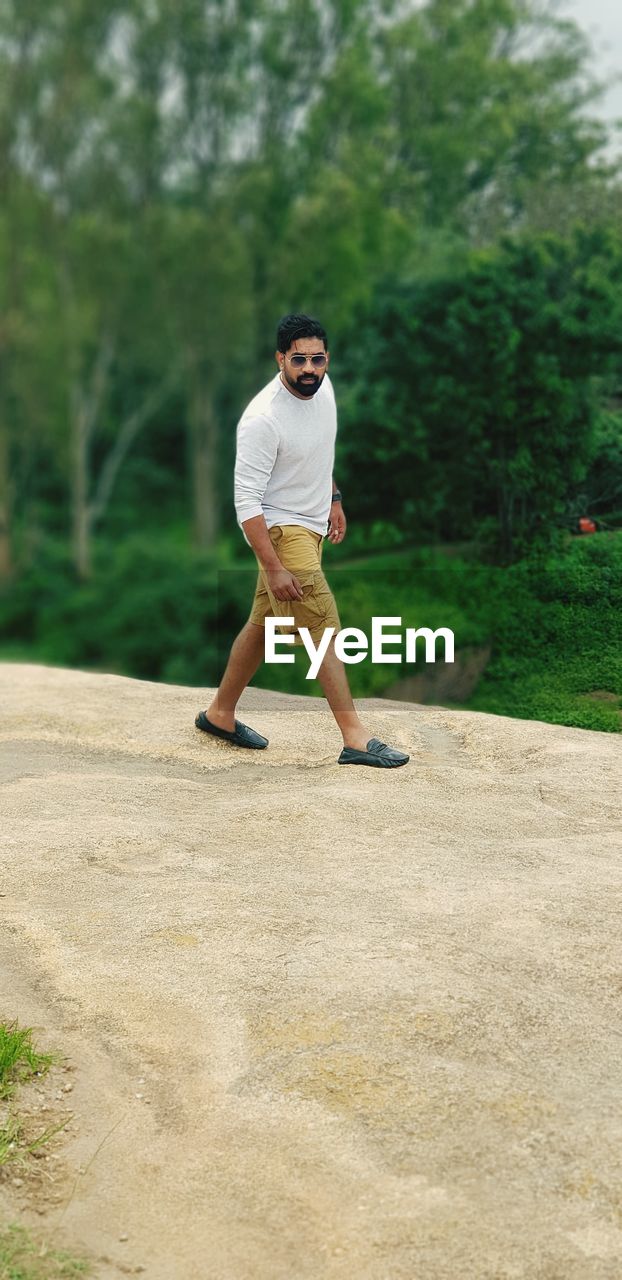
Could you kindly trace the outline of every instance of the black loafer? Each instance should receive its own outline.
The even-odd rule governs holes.
[[[358,764],[384,768],[394,768],[406,764],[410,758],[408,754],[390,747],[376,738],[368,740],[366,752],[349,747],[344,747],[336,763],[343,764]]]
[[[203,731],[241,747],[252,749],[262,749],[267,747],[269,740],[238,720],[234,721],[235,727],[234,731],[227,731],[213,724],[207,717],[204,711],[200,711],[195,719],[195,726]]]

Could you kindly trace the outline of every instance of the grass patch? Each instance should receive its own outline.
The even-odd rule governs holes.
[[[27,1156],[33,1154],[65,1126],[66,1119],[53,1125],[35,1138],[26,1140],[20,1118],[9,1110],[8,1104],[18,1086],[44,1074],[61,1059],[59,1054],[39,1052],[32,1043],[32,1028],[20,1028],[15,1020],[10,1023],[0,1022],[0,1102],[7,1104],[0,1125],[0,1167],[11,1161],[23,1162]],[[0,1280],[66,1280],[91,1274],[91,1267],[89,1263],[35,1239],[31,1233],[20,1225],[12,1223],[0,1226]]]
[[[20,1136],[21,1131],[21,1127],[16,1117],[9,1115],[3,1123],[0,1123],[0,1167],[7,1163],[15,1157]]]
[[[18,1118],[13,1115],[9,1115],[5,1122],[0,1125],[0,1167],[12,1160],[23,1163],[26,1156],[35,1152],[65,1127],[67,1122],[65,1118],[56,1124],[51,1126],[35,1139],[30,1141],[24,1140],[23,1129]]]
[[[59,1054],[37,1052],[32,1042],[32,1028],[19,1028],[15,1021],[11,1023],[0,1022],[0,1103],[9,1101],[18,1085],[45,1074],[53,1063],[59,1061]],[[29,1141],[25,1139],[19,1118],[8,1109],[0,1119],[0,1167],[12,1160],[23,1160],[47,1142],[64,1127],[65,1120],[48,1128],[40,1135]]]
[[[14,1091],[17,1084],[27,1081],[36,1075],[43,1075],[58,1058],[55,1054],[40,1053],[32,1046],[32,1028],[19,1028],[15,1021],[11,1023],[0,1022],[0,1101],[8,1098]]]
[[[90,1268],[87,1262],[73,1257],[62,1250],[53,1250],[35,1240],[28,1231],[20,1226],[12,1224],[0,1229],[0,1280],[65,1280],[88,1275]]]

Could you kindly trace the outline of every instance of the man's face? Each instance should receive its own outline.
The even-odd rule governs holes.
[[[283,378],[294,393],[305,398],[310,398],[317,392],[324,378],[328,365],[329,357],[321,338],[301,338],[294,341],[286,353],[277,352],[276,355]],[[325,359],[325,364],[314,363],[313,356]]]

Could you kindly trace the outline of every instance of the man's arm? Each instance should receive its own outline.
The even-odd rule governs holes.
[[[234,480],[234,503],[238,520],[266,575],[271,592],[280,601],[303,599],[301,584],[295,576],[283,566],[272,545],[262,508],[262,502],[276,459],[278,448],[278,435],[273,424],[262,417],[243,419],[238,426]]]
[[[253,417],[241,420],[237,427],[236,454],[234,476],[234,503],[239,523],[263,513],[262,501],[276,462],[278,450],[278,432],[274,424],[262,416]]]
[[[297,577],[284,567],[278,557],[270,539],[265,517],[261,514],[243,521],[242,527],[260,563],[266,574],[271,592],[280,601],[303,599],[302,587]]]
[[[332,488],[333,498],[330,509],[328,540],[334,543],[338,543],[342,541],[345,536],[347,524],[341,501],[341,497],[333,475],[332,480]]]

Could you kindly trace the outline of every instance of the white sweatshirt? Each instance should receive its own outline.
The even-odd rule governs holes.
[[[238,524],[263,513],[268,528],[276,524],[298,524],[322,534],[327,533],[332,491],[332,478],[337,421],[336,403],[332,385],[326,373],[318,392],[307,400],[300,399],[288,390],[278,374],[253,398],[244,411],[237,425],[234,500]]]

